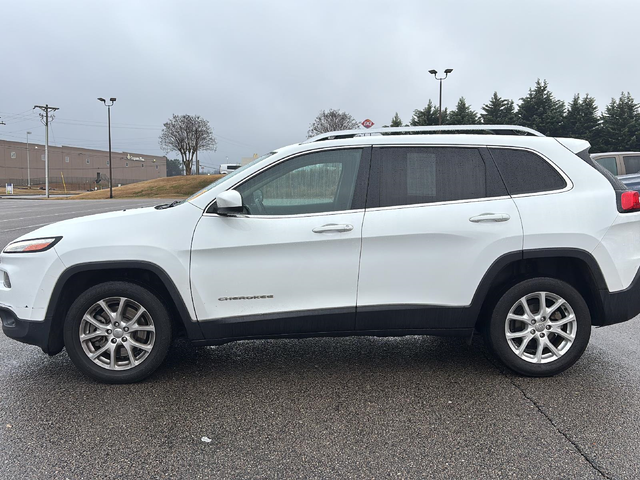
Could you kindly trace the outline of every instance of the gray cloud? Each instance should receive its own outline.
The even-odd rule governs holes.
[[[310,122],[321,109],[341,108],[360,120],[370,118],[379,126],[389,122],[396,110],[407,123],[414,109],[423,107],[430,98],[437,101],[438,83],[427,73],[429,69],[455,68],[444,86],[444,105],[452,108],[461,95],[478,111],[496,89],[500,95],[515,99],[524,96],[537,78],[547,78],[555,95],[568,102],[574,93],[590,93],[602,108],[623,90],[639,97],[636,31],[640,2],[628,1],[442,1],[236,1],[115,1],[105,2],[59,1],[3,2],[0,9],[5,20],[0,45],[0,115],[7,125],[0,127],[0,139],[22,139],[26,130],[33,131],[32,141],[44,140],[44,131],[30,107],[47,102],[61,108],[53,125],[52,143],[100,148],[106,147],[106,110],[95,98],[110,95],[119,98],[112,110],[114,149],[159,153],[157,138],[163,122],[173,113],[196,113],[210,120],[219,141],[218,152],[203,154],[203,163],[214,165],[303,140]]]

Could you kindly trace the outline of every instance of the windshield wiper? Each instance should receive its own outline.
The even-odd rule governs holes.
[[[176,200],[169,204],[162,204],[155,206],[155,209],[159,209],[158,210],[162,209],[166,209],[171,208],[184,202],[184,200]]]

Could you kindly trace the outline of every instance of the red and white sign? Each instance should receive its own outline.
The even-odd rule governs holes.
[[[362,124],[366,129],[371,128],[374,124],[373,120],[367,119],[362,122]]]

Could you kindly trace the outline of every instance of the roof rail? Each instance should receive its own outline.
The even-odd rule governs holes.
[[[326,140],[353,138],[358,136],[362,136],[376,134],[391,134],[433,132],[451,133],[468,132],[489,133],[499,135],[518,135],[520,134],[544,137],[542,133],[526,127],[511,125],[447,125],[443,126],[428,126],[406,127],[391,127],[362,130],[351,130],[335,131],[322,134],[312,137],[302,142],[303,144]]]

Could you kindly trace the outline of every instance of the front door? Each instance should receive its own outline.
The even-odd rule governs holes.
[[[245,214],[231,217],[205,213],[195,230],[192,247],[191,276],[194,306],[202,328],[208,338],[246,338],[287,334],[354,330],[357,286],[364,204],[369,166],[370,148],[321,149],[288,158],[242,181],[233,188],[242,195]]]

